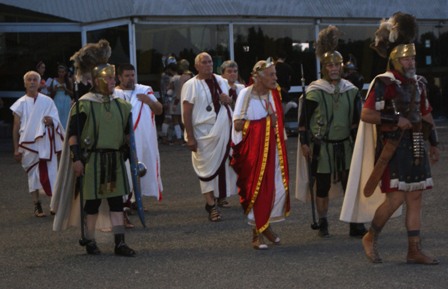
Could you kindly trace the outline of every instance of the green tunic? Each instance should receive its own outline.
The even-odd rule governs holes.
[[[323,139],[321,143],[320,151],[318,159],[317,173],[334,173],[349,169],[353,148],[353,141],[350,135],[353,122],[354,106],[358,90],[354,87],[341,93],[338,91],[339,87],[336,87],[332,93],[319,89],[309,90],[306,95],[306,98],[317,103],[318,105],[310,119],[310,129],[313,136],[320,134]],[[343,162],[338,164],[335,162],[334,147],[338,142],[345,153]],[[314,149],[314,144],[311,148]]]
[[[85,200],[102,199],[124,195],[129,193],[129,186],[123,157],[120,149],[126,142],[125,129],[127,125],[131,110],[130,104],[121,99],[115,99],[109,102],[97,102],[84,99],[81,98],[79,102],[79,111],[86,114],[87,118],[81,134],[81,142],[80,146],[83,152],[87,152],[87,158],[85,164],[85,172],[83,180],[83,195]],[[72,109],[71,116],[76,115],[76,110]]]

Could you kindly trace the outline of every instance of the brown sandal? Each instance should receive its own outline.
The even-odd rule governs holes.
[[[270,226],[268,226],[268,228],[263,231],[262,234],[271,242],[275,245],[280,245],[280,239],[277,234],[274,233]]]
[[[42,206],[40,201],[33,203],[35,204],[34,213],[35,217],[46,217],[45,213],[43,211]]]
[[[253,230],[252,245],[254,249],[259,250],[267,250],[268,248],[264,241],[263,235],[258,233],[256,229],[254,228]]]
[[[216,205],[210,205],[206,204],[205,208],[209,215],[208,217],[211,222],[217,222],[221,221],[221,216],[218,210]]]
[[[217,199],[216,199],[218,207],[223,208],[231,208],[231,207],[230,203],[225,199],[227,198],[219,198]]]
[[[124,220],[124,224],[125,228],[130,229],[135,227],[135,226],[130,220],[128,216],[128,214],[126,210],[124,210],[123,213]]]

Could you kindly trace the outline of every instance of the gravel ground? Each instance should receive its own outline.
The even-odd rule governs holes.
[[[232,208],[222,209],[223,221],[219,223],[209,223],[199,191],[199,184],[190,164],[190,153],[182,146],[160,146],[162,173],[164,188],[163,200],[159,202],[152,199],[145,199],[147,229],[141,226],[136,215],[130,216],[137,228],[126,231],[127,243],[138,252],[135,258],[117,257],[113,255],[113,237],[111,233],[97,232],[98,243],[103,252],[102,256],[90,256],[78,245],[79,229],[73,228],[60,233],[52,232],[52,217],[34,218],[31,198],[28,194],[26,177],[21,167],[12,158],[11,139],[0,139],[0,227],[0,288],[173,288],[376,288],[448,288],[448,227],[446,223],[448,217],[446,188],[448,184],[446,165],[448,158],[446,147],[448,139],[448,123],[442,121],[438,124],[442,145],[441,161],[432,168],[436,187],[424,195],[423,227],[424,247],[440,258],[441,264],[437,266],[405,265],[407,242],[403,216],[392,220],[386,225],[380,238],[380,252],[385,263],[373,265],[365,258],[360,240],[348,237],[348,225],[337,220],[343,199],[339,197],[331,200],[329,216],[331,239],[319,239],[316,232],[310,229],[311,220],[310,205],[301,203],[292,198],[291,216],[284,222],[273,225],[283,243],[264,252],[251,249],[251,230],[245,223],[237,197],[229,198]],[[294,182],[297,138],[293,137],[288,140],[288,153],[291,177],[290,188],[294,191]],[[49,198],[43,198],[44,210],[48,213]]]

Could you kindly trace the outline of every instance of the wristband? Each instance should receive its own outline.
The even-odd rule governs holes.
[[[79,160],[81,160],[80,154],[80,150],[78,145],[76,144],[74,145],[70,145],[71,157],[73,162],[75,162]]]
[[[398,113],[393,114],[384,112],[381,112],[381,124],[393,124],[397,125],[399,121],[400,114]]]

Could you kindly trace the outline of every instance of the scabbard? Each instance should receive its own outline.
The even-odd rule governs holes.
[[[375,164],[374,168],[364,188],[364,193],[365,197],[369,197],[372,195],[381,179],[386,168],[390,160],[394,154],[401,140],[403,133],[403,131],[398,139],[388,139],[385,144],[378,159]]]

